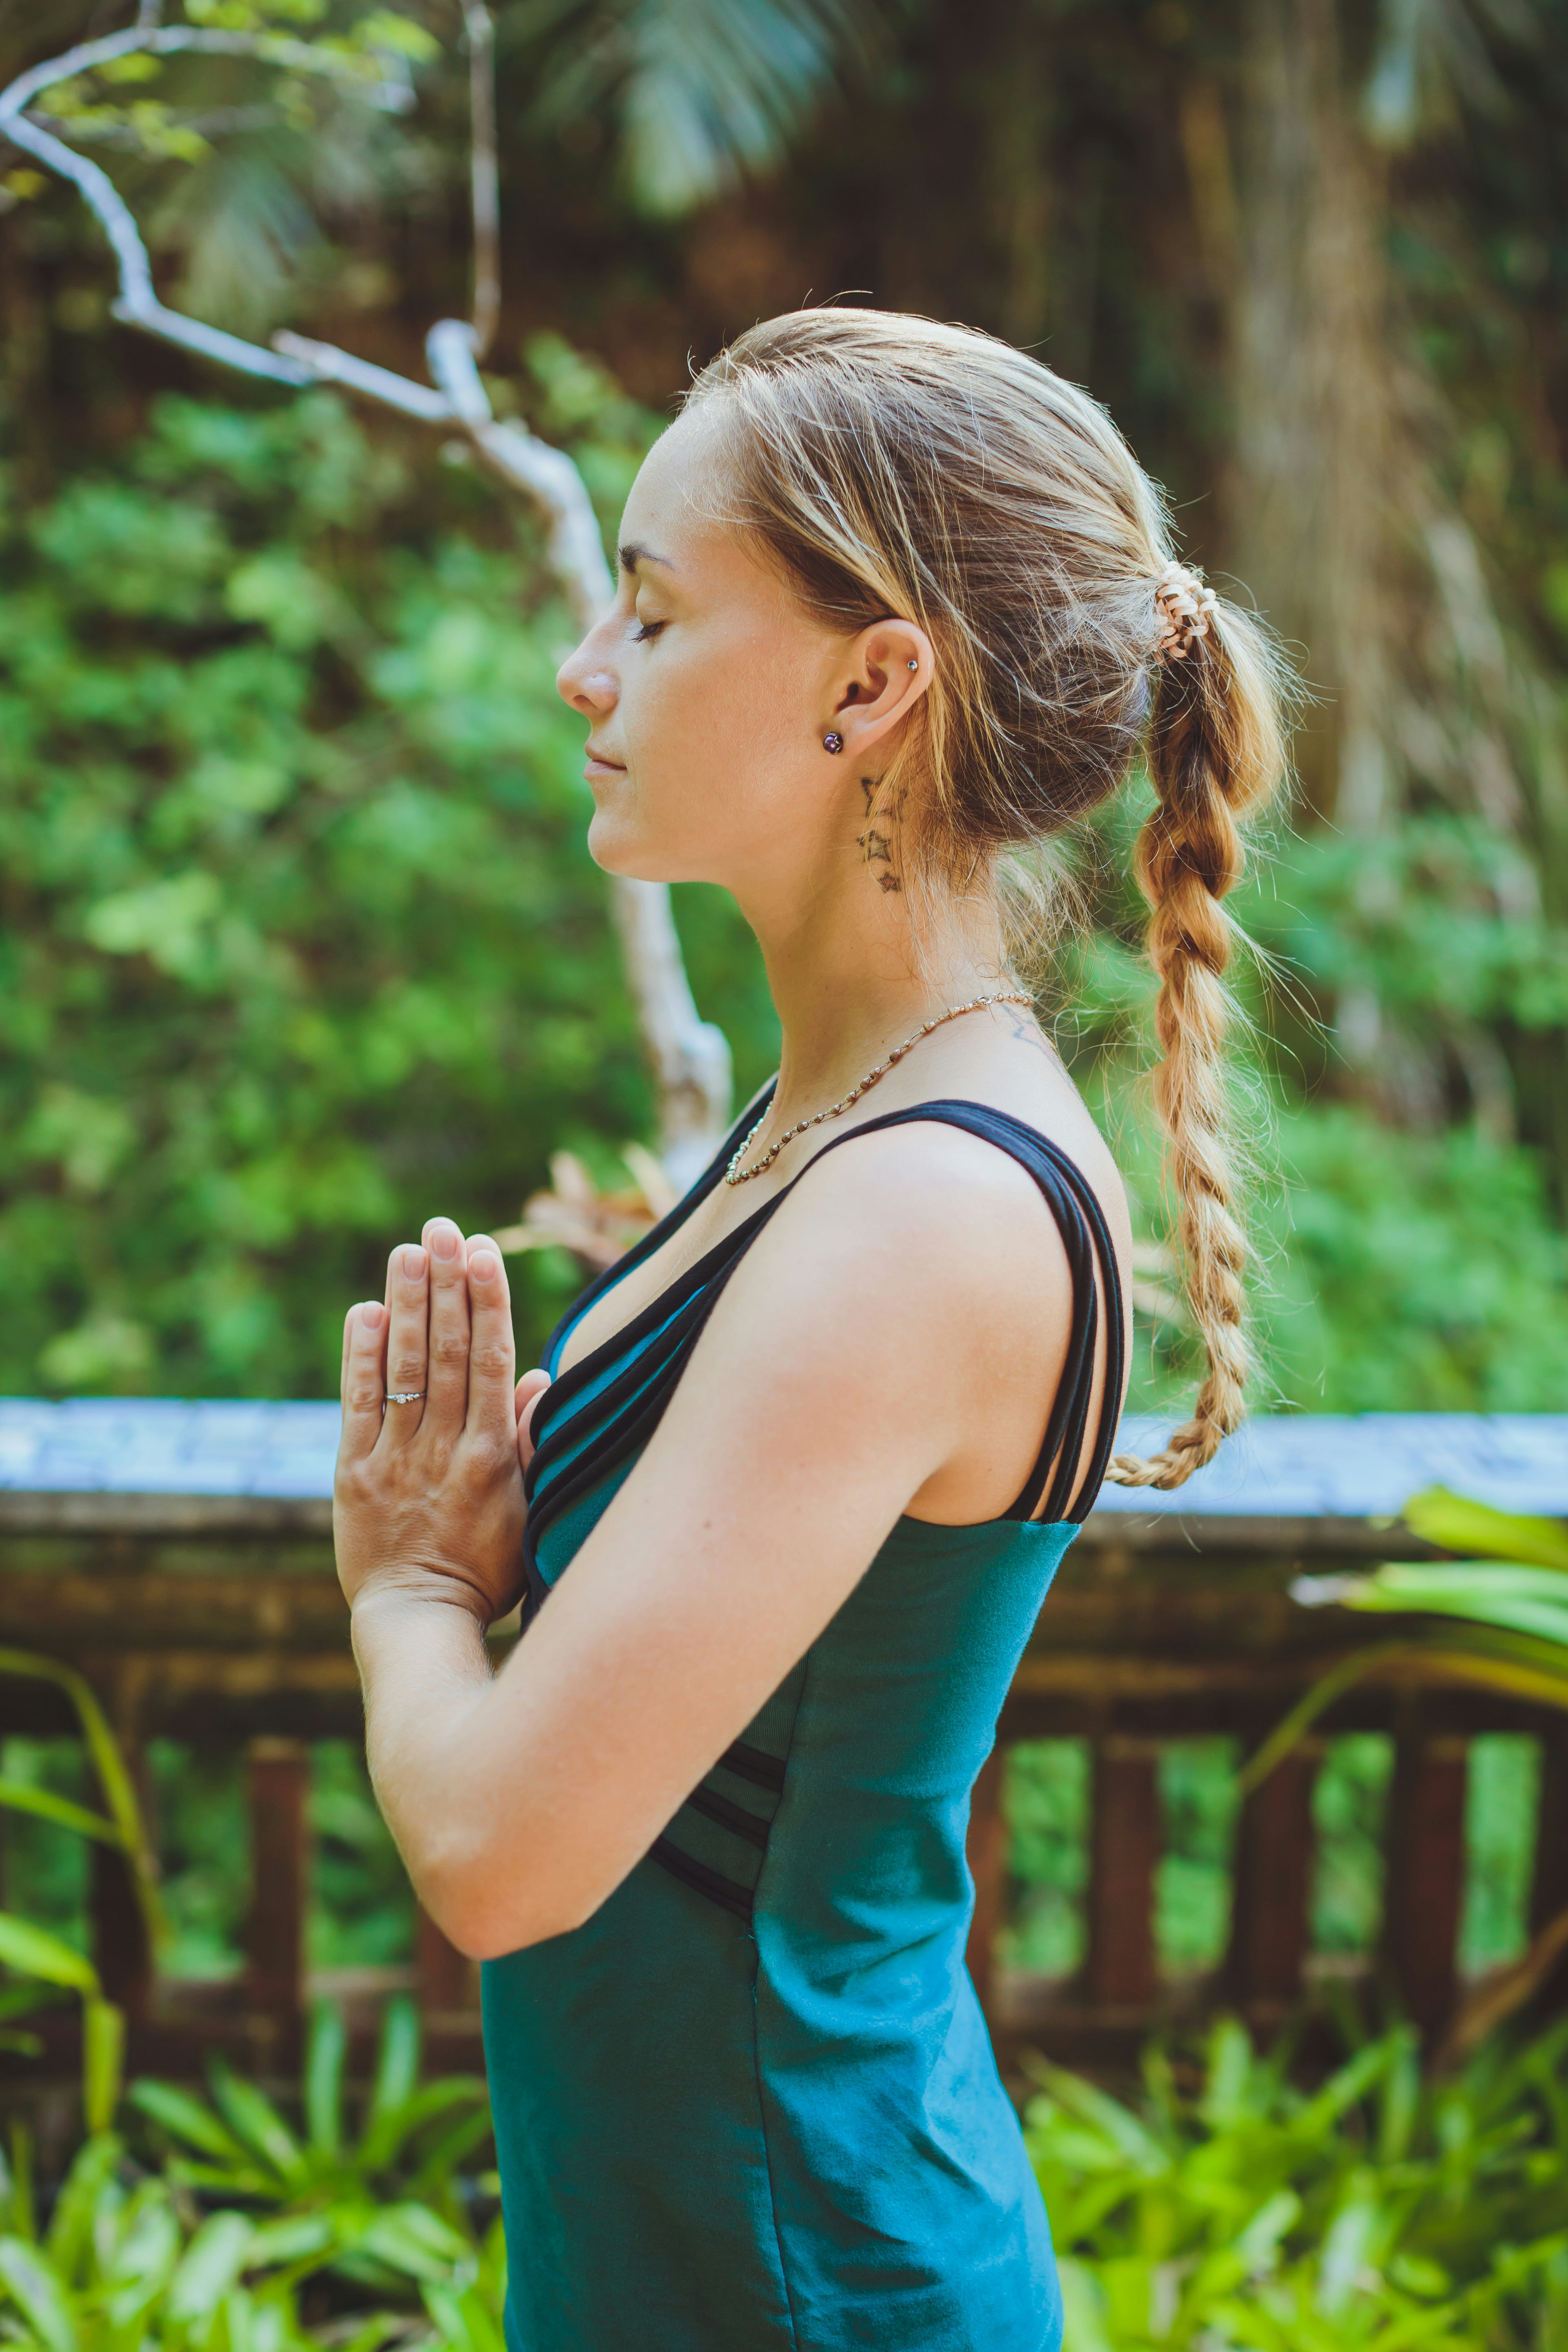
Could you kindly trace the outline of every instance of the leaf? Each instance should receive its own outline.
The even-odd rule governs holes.
[[[247,2151],[205,2102],[176,2086],[153,2079],[142,2079],[132,2084],[127,2095],[129,2104],[161,2125],[171,2136],[211,2156],[246,2162]]]
[[[1130,2109],[1083,2079],[1047,2063],[1038,2068],[1038,2076],[1062,2105],[1101,2132],[1122,2158],[1143,2171],[1156,2172],[1165,2168],[1166,2153]]]
[[[0,1991],[0,2020],[32,2014],[39,2008],[58,2004],[66,1989],[28,1983],[10,1986]]]
[[[1478,1626],[1467,1633],[1443,1627],[1416,1628],[1404,1640],[1371,1645],[1342,1661],[1321,1677],[1258,1748],[1237,1779],[1243,1798],[1260,1785],[1332,1705],[1359,1682],[1375,1676],[1411,1686],[1466,1685],[1499,1690],[1559,1708],[1568,1708],[1568,1664],[1555,1644],[1508,1629]]]
[[[1432,1565],[1387,1564],[1365,1579],[1347,1580],[1338,1598],[1350,1609],[1371,1612],[1442,1614],[1529,1633],[1568,1649],[1568,1578],[1554,1570],[1479,1560]]]
[[[15,2236],[0,2237],[0,2278],[37,2338],[50,2352],[77,2352],[77,2330],[64,2285],[37,2250]]]
[[[450,2287],[426,2281],[421,2287],[422,2299],[439,2332],[441,2342],[454,2352],[505,2352],[503,2333],[478,2289],[472,2286],[460,2294]]]
[[[112,2288],[104,2307],[112,2327],[130,2331],[164,2293],[172,2279],[182,2251],[182,2231],[164,2183],[148,2180],[134,2193],[122,2234],[103,2266]]]
[[[272,2167],[284,2180],[297,2179],[306,2169],[300,2147],[271,2101],[253,2084],[235,2074],[219,2056],[210,2062],[209,2074],[214,2097],[228,2124],[248,2150]]]
[[[1400,1516],[1413,1532],[1451,1552],[1472,1553],[1531,1563],[1548,1570],[1568,1570],[1568,1528],[1553,1519],[1507,1514],[1438,1486],[1421,1493],[1405,1505]]]
[[[492,2135],[493,2126],[487,2101],[478,2111],[463,2119],[437,2137],[407,2183],[410,2194],[421,2200],[434,2193],[475,2149],[485,2144]]]
[[[96,1996],[99,1991],[99,1978],[90,1961],[55,1935],[11,1914],[0,1913],[0,1962],[21,1974]]]
[[[228,2211],[214,2214],[202,2223],[189,2243],[170,2286],[167,2306],[170,2317],[180,2324],[191,2326],[210,2320],[244,2272],[257,2232],[248,2219],[238,2212]]]
[[[83,2099],[88,2129],[94,2134],[109,2131],[121,2095],[125,2034],[124,2012],[115,2004],[95,1997],[86,2002],[83,2014]]]
[[[88,1837],[118,1846],[121,1840],[115,1823],[47,1790],[0,1780],[0,1806],[26,1812]]]
[[[88,2141],[77,2155],[58,2196],[45,2241],[48,2258],[58,2276],[68,2283],[76,2281],[84,2255],[90,2244],[94,2216],[103,2190],[123,2152],[122,2142],[106,2133]]]
[[[374,2125],[403,2106],[412,2095],[417,2079],[421,2040],[420,2021],[416,2006],[407,1996],[398,1996],[388,2002],[384,2018],[376,2074],[369,2108],[369,2120]]]
[[[35,2202],[34,2139],[27,2124],[19,2116],[11,2121],[9,2176],[9,2218],[13,2233],[30,2242],[37,2238]]]
[[[305,2064],[303,2092],[309,2141],[312,2149],[323,2155],[337,2155],[342,2144],[342,2086],[347,2043],[346,2025],[340,2007],[325,2001],[317,2003],[312,2015]]]
[[[455,2231],[426,2207],[409,2201],[383,2208],[358,2239],[351,2251],[385,2263],[395,2271],[417,2280],[448,2282],[454,2266],[469,2256],[472,2249]]]
[[[368,2176],[387,2168],[402,2152],[410,2139],[427,2124],[458,2105],[471,2103],[488,2118],[488,2099],[484,2082],[479,2077],[450,2076],[425,2085],[370,2126],[354,2158],[356,2169]]]
[[[340,2210],[286,2217],[258,2225],[254,2231],[247,2268],[292,2264],[326,2253],[343,2236]],[[355,2234],[360,2224],[356,2216]]]
[[[1293,2189],[1281,2189],[1267,2199],[1248,2222],[1236,2242],[1236,2250],[1248,2275],[1270,2264],[1283,2239],[1295,2226],[1302,2212],[1301,2200]]]
[[[1074,2352],[1118,2352],[1118,2347],[1107,2331],[1105,2296],[1092,2267],[1069,2256],[1062,2256],[1058,2264],[1064,2310],[1064,2342]]]

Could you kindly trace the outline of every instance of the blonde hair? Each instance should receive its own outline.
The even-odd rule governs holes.
[[[1023,945],[1008,855],[1060,832],[1120,787],[1142,751],[1158,799],[1137,844],[1136,874],[1151,909],[1149,949],[1160,982],[1156,1024],[1163,1057],[1153,1081],[1175,1192],[1187,1294],[1208,1360],[1192,1418],[1149,1463],[1118,1455],[1109,1475],[1121,1483],[1177,1486],[1242,1420],[1248,1360],[1243,1325],[1245,1238],[1236,1213],[1223,1068],[1232,925],[1221,902],[1244,870],[1238,820],[1271,795],[1283,770],[1279,666],[1265,632],[1246,612],[1215,600],[1180,659],[1159,658],[1170,628],[1155,601],[1173,555],[1160,496],[1101,406],[1013,347],[973,331],[877,310],[823,308],[757,325],[700,372],[688,400],[714,412],[726,463],[725,511],[764,546],[813,612],[849,634],[891,613],[918,622],[936,646],[936,676],[878,791],[877,806],[899,805],[905,825],[905,872],[931,886],[996,892],[1010,954]]]

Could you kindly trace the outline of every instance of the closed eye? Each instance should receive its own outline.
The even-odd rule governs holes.
[[[639,624],[636,631],[634,641],[639,643],[647,642],[657,637],[668,625],[663,622],[650,622],[643,624]]]

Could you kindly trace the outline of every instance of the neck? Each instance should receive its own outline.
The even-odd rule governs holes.
[[[918,944],[906,894],[879,891],[865,870],[856,866],[842,877],[790,899],[742,898],[742,908],[759,940],[784,1038],[774,1117],[787,1122],[839,1097],[872,1066],[937,1013],[1011,985],[1005,975],[998,925],[989,902],[939,902],[922,919]]]

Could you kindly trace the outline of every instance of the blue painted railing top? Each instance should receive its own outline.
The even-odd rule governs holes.
[[[1568,1517],[1568,1415],[1258,1415],[1186,1486],[1173,1494],[1107,1486],[1099,1507],[1107,1511],[1269,1518],[1363,1517],[1395,1512],[1415,1491],[1439,1483],[1512,1510]],[[96,1492],[310,1499],[331,1496],[340,1411],[335,1402],[126,1400],[41,1401],[0,1399],[0,1489],[37,1493]],[[1131,1416],[1121,1432],[1121,1446],[1144,1451],[1161,1441],[1165,1424]]]

